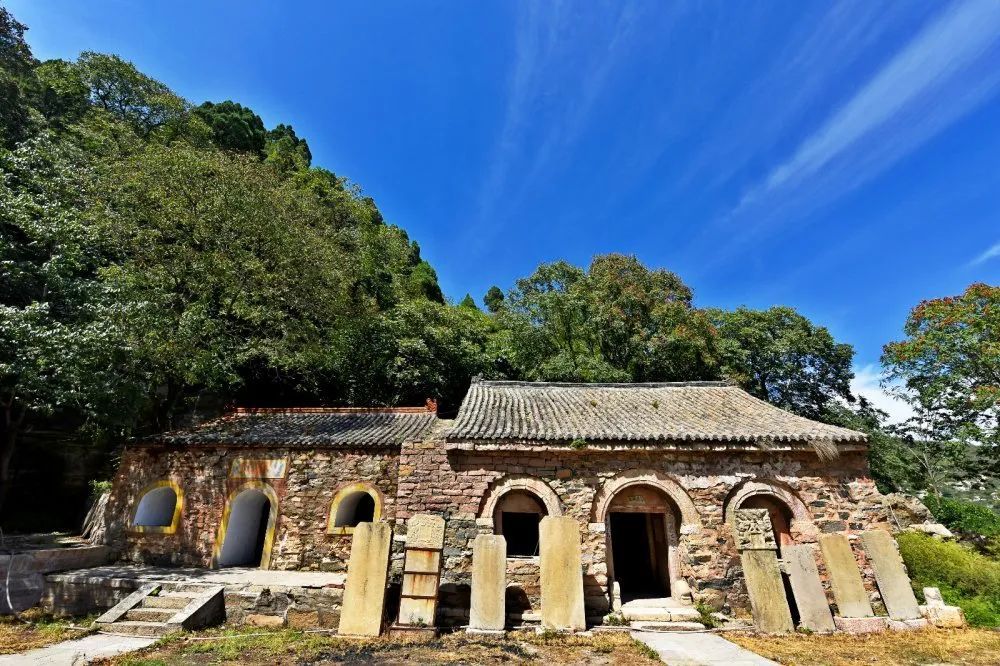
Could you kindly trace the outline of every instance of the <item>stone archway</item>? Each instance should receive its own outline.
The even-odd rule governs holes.
[[[213,567],[241,566],[258,567],[265,570],[269,567],[274,539],[278,512],[278,501],[276,493],[267,483],[250,481],[239,486],[230,493],[225,506],[213,554]]]
[[[771,479],[750,479],[734,487],[730,492],[724,504],[724,513],[727,524],[732,528],[735,518],[735,510],[739,508],[763,508],[768,509],[776,536],[784,546],[803,539],[803,535],[808,540],[814,540],[816,532],[809,509],[797,493],[785,484]]]
[[[502,497],[513,491],[524,491],[538,498],[544,505],[547,515],[557,516],[562,515],[561,504],[557,494],[549,485],[539,478],[524,475],[505,476],[491,484],[483,500],[479,514],[480,518],[491,520]]]

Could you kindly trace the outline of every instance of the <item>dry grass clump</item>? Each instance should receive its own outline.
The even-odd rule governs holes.
[[[33,608],[17,616],[0,616],[0,654],[11,654],[25,651],[69,639],[83,637],[92,631],[71,630],[70,626],[90,626],[92,618],[56,618],[38,608]]]
[[[933,664],[951,664],[967,666],[995,666],[1000,663],[1000,632],[978,629],[956,630],[928,630],[907,632],[889,632],[859,636],[843,635],[809,635],[769,636],[729,633],[726,638],[765,657],[784,664],[799,666],[849,666],[857,664],[900,665]]]

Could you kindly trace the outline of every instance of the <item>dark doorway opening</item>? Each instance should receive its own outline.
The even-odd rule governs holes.
[[[261,567],[272,507],[269,499],[259,490],[249,489],[242,492],[232,501],[228,523],[218,561],[220,567],[236,566],[249,567]]]
[[[614,576],[619,585],[622,601],[647,598],[661,598],[670,596],[668,560],[668,546],[666,536],[666,518],[664,514],[648,513],[610,513],[610,523]]]
[[[542,517],[539,513],[504,512],[501,513],[502,525],[502,533],[506,540],[508,557],[534,556],[539,554],[539,524]]]

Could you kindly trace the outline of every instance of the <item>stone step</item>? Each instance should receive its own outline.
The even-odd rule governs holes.
[[[130,620],[154,622],[165,622],[175,615],[178,610],[170,608],[159,608],[137,607],[127,611],[125,615],[126,620]]]
[[[635,607],[627,608],[623,607],[621,613],[626,620],[644,622],[697,622],[701,615],[694,608],[676,607],[667,608],[663,607]]]
[[[141,603],[141,607],[146,608],[174,609],[178,610],[187,606],[195,597],[190,596],[173,593],[174,594],[161,594],[157,596],[148,596],[143,599]]]
[[[108,624],[102,625],[101,630],[110,633],[159,638],[177,629],[161,622],[152,622],[144,621],[126,620]]]
[[[698,622],[671,621],[669,622],[644,621],[635,621],[630,623],[631,629],[639,631],[647,630],[656,631],[676,631],[680,632],[689,631],[701,631],[705,630],[705,626]]]

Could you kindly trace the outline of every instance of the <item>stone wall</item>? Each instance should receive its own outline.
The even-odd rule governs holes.
[[[748,496],[772,492],[792,509],[791,533],[795,543],[815,543],[820,532],[854,532],[888,524],[882,500],[869,476],[864,447],[844,452],[833,461],[822,461],[812,450],[782,451],[684,450],[683,444],[674,450],[617,447],[553,448],[487,444],[482,450],[458,450],[442,441],[443,424],[427,441],[403,445],[400,458],[396,520],[397,535],[405,531],[404,521],[414,513],[439,513],[447,518],[443,581],[449,585],[446,591],[467,589],[471,575],[471,544],[477,533],[493,533],[490,509],[499,489],[510,487],[537,488],[555,498],[558,512],[578,519],[581,529],[587,614],[591,622],[608,612],[609,544],[604,514],[616,488],[649,481],[669,496],[674,504],[679,536],[674,552],[677,575],[687,581],[698,600],[732,610],[746,609],[747,601],[739,559],[727,520],[727,510]],[[537,560],[508,559],[508,600],[518,599],[532,607],[527,611],[538,613]],[[459,604],[461,596],[445,594],[441,621],[459,623],[465,618],[460,607],[448,611],[449,597]]]
[[[159,446],[136,446],[125,450],[115,479],[108,510],[109,542],[125,560],[161,565],[209,566],[227,497],[247,479],[230,477],[233,460],[287,459],[285,478],[258,479],[273,489],[279,503],[270,568],[335,571],[344,570],[349,556],[351,534],[328,535],[326,531],[331,501],[340,487],[359,482],[371,483],[382,495],[382,519],[392,519],[395,509],[398,451],[394,449],[356,449],[300,450],[284,448],[253,449],[195,448],[178,449]],[[143,491],[151,484],[163,480],[174,481],[183,491],[184,505],[177,531],[173,534],[135,533],[129,530],[129,521]]]

